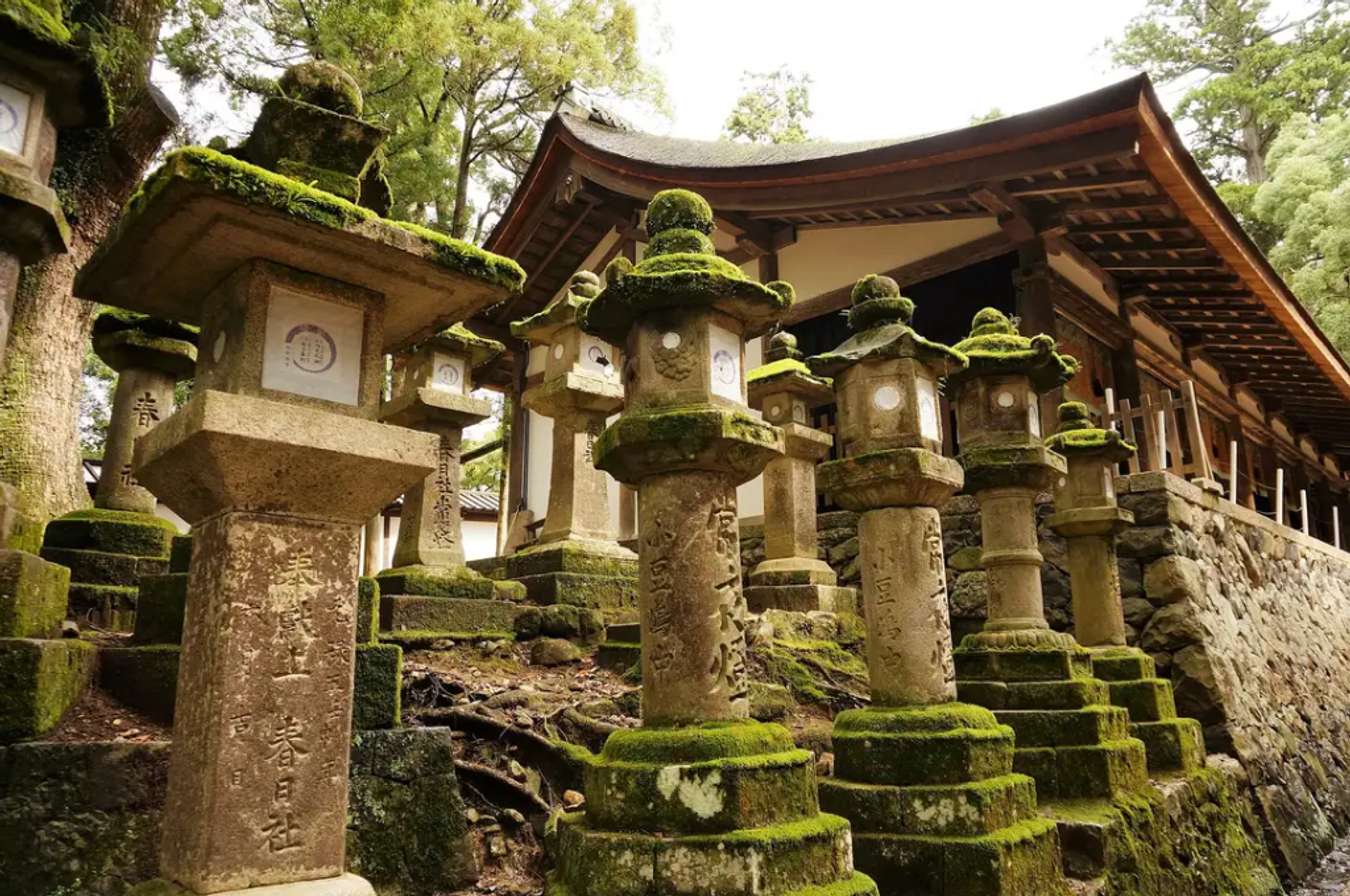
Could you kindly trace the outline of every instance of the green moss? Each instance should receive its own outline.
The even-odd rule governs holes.
[[[1014,374],[1026,374],[1037,392],[1044,392],[1068,382],[1078,372],[1079,364],[1072,356],[1057,352],[1054,339],[1046,334],[1029,337],[1020,335],[1011,321],[1004,313],[993,308],[984,308],[975,315],[970,336],[956,344],[955,348],[969,357],[969,368],[950,375],[948,385],[954,389],[971,377]]]
[[[512,335],[518,338],[544,342],[555,328],[576,323],[580,308],[598,295],[600,288],[599,278],[591,271],[582,270],[573,274],[568,288],[538,313],[511,323],[510,327]]]
[[[382,569],[375,577],[382,595],[405,595],[490,600],[496,596],[496,590],[492,581],[466,567],[439,567],[418,565]]]
[[[374,577],[364,576],[358,578],[356,639],[357,644],[371,644],[378,642],[380,591],[378,582]]]
[[[677,228],[663,231],[652,237],[648,247],[648,255],[682,255],[687,254],[710,255],[715,253],[715,248],[710,237],[699,231],[685,228]]]
[[[668,230],[687,229],[706,235],[712,234],[714,219],[712,209],[703,197],[691,191],[682,189],[668,189],[658,192],[652,199],[647,208],[646,229],[649,235],[655,235]]]
[[[866,693],[867,670],[861,659],[833,642],[786,639],[775,639],[772,644],[756,649],[755,656],[763,664],[765,675],[769,680],[786,686],[797,701],[831,708],[839,698],[841,687],[860,693]]]
[[[398,645],[361,643],[356,646],[353,700],[353,728],[360,730],[398,727],[401,721],[401,689],[402,649]]]
[[[93,678],[96,666],[96,648],[92,644],[72,639],[48,640],[18,639],[0,639],[0,742],[9,742],[42,734],[54,727],[65,713],[82,695]]]
[[[44,534],[43,543],[45,547],[92,550],[146,557],[168,557],[171,540],[179,533],[175,525],[169,521],[153,515],[124,511],[91,508],[72,512],[48,523]]]
[[[750,370],[746,378],[747,384],[766,381],[779,377],[791,375],[804,377],[815,384],[827,387],[832,386],[832,380],[828,378],[820,378],[813,376],[805,363],[800,360],[790,358],[780,359]]]
[[[524,271],[513,261],[413,223],[383,220],[371,211],[342,198],[205,147],[187,147],[170,153],[161,168],[151,175],[129,201],[116,231],[125,230],[153,201],[156,196],[174,182],[201,183],[250,203],[266,206],[317,225],[339,230],[360,229],[377,237],[392,227],[415,236],[439,265],[513,291],[524,283]],[[104,248],[117,242],[117,231],[103,243]]]
[[[0,6],[0,18],[8,19],[14,25],[25,30],[47,42],[62,44],[69,43],[72,35],[62,20],[60,3],[55,0],[39,3],[32,0],[5,0]]]
[[[743,412],[707,405],[693,405],[673,408],[624,414],[600,435],[593,449],[596,467],[624,482],[636,482],[650,469],[665,470],[714,467],[749,478],[762,470],[765,462],[782,451],[782,431]]]
[[[734,722],[709,722],[702,725],[677,728],[642,728],[615,731],[607,740],[601,754],[601,760],[661,765],[695,763],[735,757],[747,757],[781,753],[794,749],[791,733],[779,725],[747,721]]]
[[[838,714],[835,720],[836,731],[851,732],[885,732],[894,733],[945,732],[975,730],[998,730],[1000,726],[991,711],[983,707],[953,702],[923,706],[874,708],[847,710]]]
[[[477,368],[495,359],[505,352],[504,343],[475,334],[461,323],[456,323],[431,337],[431,341],[451,351],[467,355],[471,368]]]
[[[95,337],[111,333],[126,331],[135,331],[155,336],[197,344],[200,329],[196,326],[185,324],[172,320],[114,308],[107,308],[98,314],[93,323],[91,332]]]
[[[66,613],[69,571],[62,566],[45,561],[29,553],[10,550],[0,553],[0,638],[45,638],[59,636]]]
[[[149,716],[162,724],[170,724],[173,719],[181,648],[176,644],[155,644],[132,647],[102,648],[99,653],[99,687],[119,701]]]

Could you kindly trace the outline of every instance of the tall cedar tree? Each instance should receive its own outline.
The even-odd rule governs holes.
[[[638,59],[637,16],[629,0],[257,0],[180,0],[163,45],[166,60],[190,87],[222,83],[236,100],[269,94],[283,66],[308,57],[330,60],[353,73],[366,94],[365,117],[392,132],[384,154],[395,201],[394,216],[428,223],[459,238],[478,239],[504,205],[529,160],[541,129],[565,86],[580,83],[597,95],[661,103],[660,85]]]
[[[149,84],[150,62],[167,0],[75,0],[64,5],[73,32],[93,48],[112,93],[115,117],[111,127],[68,130],[61,132],[52,180],[72,229],[70,252],[25,268],[20,278],[0,397],[0,477],[16,485],[33,514],[56,515],[89,503],[80,461],[79,413],[83,370],[95,306],[71,296],[74,275],[112,226],[175,122],[172,107]]]

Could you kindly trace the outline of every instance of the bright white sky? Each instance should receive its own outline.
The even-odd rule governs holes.
[[[1143,0],[760,0],[638,0],[644,50],[664,74],[673,119],[633,116],[642,129],[690,138],[715,138],[741,90],[742,71],[772,71],[783,65],[812,76],[810,135],[818,139],[849,140],[911,135],[960,127],[996,106],[1008,115],[1067,99],[1133,74],[1114,68],[1101,46],[1105,39],[1122,34],[1125,24],[1143,8]]]

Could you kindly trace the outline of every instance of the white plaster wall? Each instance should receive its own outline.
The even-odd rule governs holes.
[[[475,560],[496,556],[496,525],[495,521],[479,520],[462,520],[462,535],[466,560]]]
[[[742,518],[763,516],[763,489],[762,476],[753,479],[737,488],[738,517]],[[763,356],[763,338],[757,338],[747,342],[745,352],[745,367],[747,372],[761,365]],[[762,419],[762,415],[759,411],[751,410],[753,416]]]
[[[1049,267],[1098,303],[1111,314],[1116,314],[1117,303],[1107,293],[1098,279],[1067,254],[1049,254],[1047,258]]]

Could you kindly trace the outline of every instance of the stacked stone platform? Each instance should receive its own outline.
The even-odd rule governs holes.
[[[864,896],[878,893],[873,881],[853,870],[848,821],[819,811],[812,753],[796,748],[789,732],[781,726],[744,721],[670,729],[652,728],[615,732],[585,772],[586,812],[561,816],[558,826],[558,870],[550,876],[546,891],[551,896],[636,896],[641,893],[700,894],[713,892],[727,896],[817,896]]]
[[[438,567],[420,565],[391,568],[376,575],[380,590],[379,627],[388,640],[404,643],[448,639],[512,639],[523,588],[510,582],[496,582],[467,567]]]
[[[1110,703],[1128,711],[1130,735],[1146,744],[1148,771],[1154,776],[1170,773],[1188,773],[1204,766],[1206,752],[1201,724],[1196,720],[1178,717],[1171,681],[1157,677],[1153,658],[1135,648],[1106,648],[1092,651],[1092,667],[1094,676],[1108,683]]]
[[[95,508],[74,512],[48,523],[40,556],[70,569],[68,615],[79,622],[110,630],[129,632],[134,629],[140,583],[143,578],[168,572],[170,543],[178,529],[167,520],[141,512]]]
[[[514,582],[523,589],[524,600],[539,606],[565,604],[598,611],[606,620],[623,621],[636,619],[638,561],[635,554],[613,542],[593,540],[568,539],[531,545],[509,556],[468,563],[471,568],[508,586]]]
[[[617,623],[607,626],[605,641],[599,647],[596,654],[596,664],[617,673],[623,673],[641,662],[641,628],[639,623]]]

